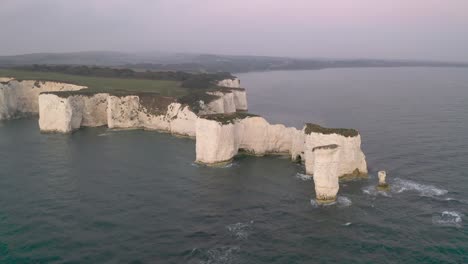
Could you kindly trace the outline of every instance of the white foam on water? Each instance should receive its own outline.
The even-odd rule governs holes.
[[[234,224],[227,225],[226,227],[236,239],[241,239],[239,240],[247,239],[251,232],[252,226],[254,222],[253,220],[247,223],[243,223],[239,222]]]
[[[310,202],[311,206],[314,208],[318,208],[319,206],[319,205],[315,199],[311,199]]]
[[[101,137],[103,136],[107,136],[110,134],[106,133],[102,133],[100,134],[97,135]]]
[[[338,207],[348,207],[352,205],[352,201],[348,198],[344,196],[339,196],[338,195],[337,200]]]
[[[233,257],[234,253],[240,250],[240,246],[221,246],[223,247],[212,248],[214,249],[209,249],[207,252],[207,258],[209,258],[205,261],[200,261],[200,264],[226,264],[235,263],[235,261]]]
[[[432,222],[434,225],[449,226],[461,227],[463,214],[460,213],[455,211],[444,211],[441,213],[433,216],[432,218]]]
[[[413,191],[419,193],[420,196],[426,196],[430,197],[435,196],[439,196],[444,195],[448,193],[448,191],[443,189],[438,188],[432,185],[426,185],[417,183],[413,181],[407,180],[405,180],[397,178],[392,184],[391,182],[391,191],[397,193],[401,193],[407,191]]]
[[[343,224],[343,226],[349,226],[353,223],[350,222],[346,222],[348,223]]]
[[[369,185],[371,186],[364,187],[362,188],[362,192],[365,194],[372,196],[377,196],[392,197],[392,196],[389,192],[378,190],[376,186],[374,185]]]
[[[296,173],[295,176],[297,178],[303,181],[309,181],[313,179],[313,176],[300,173]]]

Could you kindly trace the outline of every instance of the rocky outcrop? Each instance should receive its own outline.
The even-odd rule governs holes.
[[[237,136],[236,125],[231,123],[221,124],[214,120],[199,118],[196,123],[196,162],[207,164],[217,164],[229,161],[238,153],[239,145],[239,139]]]
[[[338,153],[340,161],[337,174],[341,177],[348,176],[363,176],[367,175],[367,166],[364,154],[361,149],[361,138],[358,132],[353,129],[340,129],[326,128],[313,124],[307,124],[304,128],[305,140],[305,165],[307,174],[314,174],[315,168],[315,155],[313,149],[320,146],[335,144],[340,147]]]
[[[234,88],[236,89],[231,89],[234,95],[234,100],[235,106],[237,111],[246,111],[248,110],[248,106],[247,99],[246,90],[242,88]]]
[[[359,133],[351,129],[336,129],[324,128],[317,125],[307,124],[302,131],[295,128],[269,124],[264,118],[247,114],[238,113],[227,115],[212,115],[200,116],[196,123],[196,162],[210,165],[214,165],[230,161],[241,151],[260,156],[271,154],[285,154],[290,155],[293,161],[304,161],[306,168],[306,173],[314,176],[317,200],[324,203],[334,201],[339,188],[339,178],[346,176],[360,176],[367,175],[367,167],[364,155],[360,147],[361,141]]]
[[[254,155],[261,156],[269,154],[287,154],[300,152],[301,151],[293,148],[293,140],[296,144],[299,130],[281,125],[270,125],[264,118],[248,114],[237,113],[229,115],[212,115],[202,116],[197,119],[196,128],[196,161],[201,163],[210,164],[215,164],[231,160],[240,150]]]
[[[28,80],[20,81],[10,78],[2,78],[0,85],[0,120],[12,119],[30,115],[38,114],[39,110],[38,98],[41,92],[56,91],[74,91],[84,89],[87,87],[59,82],[45,81],[38,81]]]
[[[247,111],[248,109],[247,98],[245,89],[240,87],[240,81],[238,78],[228,79],[222,80],[218,82],[218,86],[223,87],[230,88],[228,89],[224,89],[231,92],[234,94],[234,98],[235,104],[237,111]]]
[[[39,127],[42,132],[46,132],[69,133],[81,127],[92,127],[103,126],[107,124],[107,115],[106,111],[107,107],[107,98],[108,94],[103,93],[93,94],[81,94],[66,96],[62,94],[52,93],[44,93],[39,96]]]
[[[195,125],[197,117],[200,113],[208,114],[223,113],[232,113],[236,111],[233,93],[212,93],[214,98],[206,103],[202,100],[194,102],[197,106],[197,113],[188,105],[180,102],[175,98],[162,96],[154,93],[131,93],[121,92],[110,94],[106,93],[76,92],[50,92],[39,95],[40,113],[39,125],[42,132],[53,132],[68,133],[85,126],[102,126],[106,125],[110,128],[131,129],[141,129],[158,130],[191,137],[195,137]]]
[[[206,93],[217,96],[219,98],[214,100],[208,104],[204,108],[200,113],[201,114],[220,113],[233,113],[237,111],[236,106],[234,98],[234,93],[231,91],[211,91]]]
[[[226,79],[219,81],[217,85],[223,87],[236,88],[240,88],[240,80],[238,78],[234,78],[232,79]]]
[[[164,131],[176,134],[190,136],[195,136],[195,121],[197,117],[195,113],[187,106],[177,102],[174,98],[155,96],[153,104],[145,103],[140,96],[131,95],[129,96],[119,96],[111,95],[108,99],[108,105],[107,112],[109,128],[139,128]]]

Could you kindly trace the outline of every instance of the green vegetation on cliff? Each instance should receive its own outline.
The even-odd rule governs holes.
[[[42,72],[26,71],[14,69],[0,69],[0,76],[11,77],[20,80],[34,80],[53,81],[69,83],[86,86],[89,88],[89,92],[109,92],[122,90],[129,91],[152,92],[159,93],[162,95],[177,97],[188,94],[188,89],[180,86],[180,82],[168,80],[151,80],[145,79],[123,78],[96,77],[75,75],[52,72]]]
[[[243,112],[235,112],[237,113],[223,114],[213,114],[203,115],[199,117],[209,120],[211,120],[216,121],[224,125],[227,124],[231,124],[238,120],[244,119],[250,117],[255,117],[259,116],[254,114]]]
[[[86,93],[126,91],[141,92],[151,92],[158,93],[162,95],[175,97],[188,96],[193,93],[198,94],[199,90],[205,91],[218,88],[216,83],[220,80],[228,78],[235,78],[229,73],[222,72],[218,73],[190,73],[178,71],[152,72],[148,71],[140,72],[129,69],[89,66],[51,65],[32,65],[18,67],[11,69],[0,69],[0,76],[12,77],[18,80],[30,80],[63,82],[86,86],[90,89]]]
[[[310,134],[314,132],[316,133],[327,134],[336,134],[341,135],[347,137],[353,137],[359,135],[358,131],[354,129],[336,128],[326,128],[316,124],[311,123],[307,123],[305,129],[305,134],[309,135]]]

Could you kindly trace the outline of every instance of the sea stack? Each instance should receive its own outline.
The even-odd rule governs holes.
[[[314,156],[314,175],[313,177],[315,186],[316,198],[317,202],[321,204],[325,204],[330,203],[336,201],[336,197],[339,189],[339,176],[338,172],[340,162],[339,157],[339,146],[335,144],[319,146],[313,149]]]
[[[378,177],[379,181],[378,188],[380,190],[386,190],[390,187],[389,186],[386,182],[386,172],[384,171],[379,171],[378,173]]]

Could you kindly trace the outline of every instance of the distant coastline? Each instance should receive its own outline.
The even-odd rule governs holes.
[[[380,67],[445,67],[468,68],[468,62],[434,61],[416,60],[366,59],[298,58],[267,56],[216,55],[212,54],[170,53],[132,53],[96,51],[88,52],[56,53],[41,53],[5,56],[0,56],[0,68],[7,68],[37,64],[60,65],[88,65],[121,68],[129,68],[138,71],[174,71],[197,72],[228,72],[235,73],[258,72],[282,70],[316,70],[334,68],[357,68]]]

